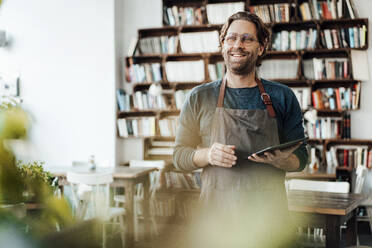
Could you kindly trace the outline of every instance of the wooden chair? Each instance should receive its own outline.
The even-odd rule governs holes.
[[[116,218],[119,218],[120,226],[120,231],[123,248],[125,243],[124,228],[124,219],[125,209],[117,207],[109,207],[110,197],[109,189],[112,182],[113,178],[111,173],[91,173],[87,172],[83,173],[71,172],[67,172],[66,177],[71,186],[73,209],[74,207],[75,217],[82,220],[96,218],[103,221],[102,246],[106,248],[106,230],[105,226],[107,222]]]
[[[144,212],[142,211],[143,207],[142,206],[144,202],[144,193],[142,184],[138,184],[136,188],[136,193],[134,199],[134,213],[135,217],[134,222],[134,232],[135,230],[134,237],[135,241],[139,241],[139,217]],[[159,180],[159,174],[157,170],[150,175],[150,207],[151,229],[151,235],[158,235],[158,230],[155,218],[155,215],[153,207],[154,205],[156,190]],[[161,170],[165,165],[165,161],[161,160],[131,160],[129,164],[130,167],[156,167]],[[115,205],[117,207],[121,204],[125,205],[125,195],[121,194],[114,196]]]

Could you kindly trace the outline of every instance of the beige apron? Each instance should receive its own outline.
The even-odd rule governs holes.
[[[203,170],[202,177],[201,201],[208,211],[219,209],[223,215],[230,214],[242,219],[247,218],[252,226],[247,225],[247,232],[252,233],[251,231],[257,226],[261,226],[263,231],[258,233],[270,236],[279,229],[288,224],[288,208],[284,181],[285,177],[285,172],[269,164],[258,163],[248,160],[247,157],[254,152],[266,147],[279,144],[279,139],[275,114],[269,95],[266,93],[260,80],[256,79],[257,84],[263,101],[266,106],[265,110],[259,109],[250,110],[242,109],[227,109],[223,107],[223,102],[226,85],[226,78],[224,78],[221,84],[217,107],[214,116],[211,134],[211,145],[215,142],[223,144],[236,146],[235,152],[238,158],[237,163],[231,168],[226,168],[210,165]]]

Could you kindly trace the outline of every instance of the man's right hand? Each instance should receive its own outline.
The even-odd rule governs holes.
[[[223,167],[229,167],[227,168],[234,166],[236,163],[237,158],[235,155],[235,146],[233,145],[226,145],[215,142],[210,148],[201,149],[197,151],[196,152],[193,159],[195,164],[199,167],[204,167],[208,165],[208,164]]]

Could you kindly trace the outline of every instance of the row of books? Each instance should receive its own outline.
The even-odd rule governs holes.
[[[348,79],[351,77],[350,72],[350,67],[348,58],[312,58],[303,60],[303,72],[306,79],[316,80],[329,79]],[[205,79],[205,68],[203,59],[193,61],[169,61],[165,62],[165,69],[168,82],[203,82]],[[270,59],[262,60],[262,65],[258,69],[258,76],[268,79],[298,79],[299,59],[295,58],[283,59]],[[128,80],[135,82],[154,82],[162,80],[162,69],[159,63],[135,64],[129,67]],[[224,73],[224,66],[222,62],[217,62],[214,69],[214,64],[208,65],[208,70],[211,80],[215,80],[222,77]],[[353,76],[357,79],[368,76],[368,68],[358,65],[353,70]],[[365,61],[364,57],[354,59],[354,52],[351,53],[353,61]]]
[[[334,118],[329,117],[325,117],[323,118],[319,118],[314,122],[316,123],[307,122],[305,126],[307,134],[310,139],[327,139],[338,138],[336,139],[343,138],[351,138],[345,136],[350,136],[350,119]]]
[[[133,107],[134,109],[143,110],[152,110],[159,109],[163,110],[167,109],[171,109],[171,105],[169,102],[169,100],[165,94],[157,95],[159,96],[154,96],[150,94],[146,91],[137,91],[134,93],[133,102]]]
[[[163,20],[166,26],[167,25],[173,26],[188,25],[199,25],[207,23],[204,17],[205,8],[203,7],[179,7],[175,5],[171,7],[164,7],[163,14]]]
[[[310,161],[309,165],[308,166],[312,171],[316,170],[320,168],[320,166],[324,164],[323,151],[323,147],[320,145],[309,145],[310,155],[309,161]],[[332,166],[328,167],[331,168],[331,167]]]
[[[249,11],[256,14],[257,15],[266,23],[279,22],[289,22],[290,16],[290,4],[288,3],[279,3],[277,4],[263,5],[251,6],[249,7]]]
[[[363,48],[366,44],[366,36],[367,30],[365,24],[360,27],[355,27],[335,29],[327,29],[321,30],[320,35],[321,33],[320,40],[321,46],[328,49],[347,48]]]
[[[174,137],[176,134],[176,132],[178,124],[178,117],[176,116],[169,116],[169,117],[162,119],[161,119],[158,121],[160,134],[162,136]]]
[[[312,104],[314,108],[322,110],[328,109],[331,110],[353,110],[358,109],[359,104],[360,92],[360,84],[356,84],[349,88],[342,87],[336,88],[325,88],[316,90],[312,92]]]
[[[118,110],[120,111],[141,110],[168,110],[172,109],[172,96],[169,94],[162,94],[158,96],[153,96],[146,91],[135,91],[134,96],[126,93],[123,89],[116,90]],[[191,90],[178,90],[174,93],[175,107],[177,109],[181,109],[185,100],[187,93]]]
[[[312,49],[316,47],[317,35],[317,31],[318,30],[310,28],[312,29],[299,31],[293,30],[290,31],[286,30],[282,30],[281,32],[277,32],[273,34],[272,45],[272,49],[280,51],[295,50],[308,49]]]
[[[178,43],[178,36],[154,36],[156,37],[151,37],[141,38],[139,41],[139,54],[143,55],[158,54],[172,54],[177,53]]]
[[[131,108],[131,103],[130,105],[131,100],[131,96],[128,94],[122,89],[118,89],[116,90],[116,94],[118,109],[120,111],[129,111]]]
[[[161,176],[159,188],[174,189],[199,189],[201,188],[201,184],[200,171],[198,171],[191,173],[183,173],[172,171],[164,171]]]
[[[208,64],[208,67],[209,77],[211,81],[214,81],[218,79],[223,77],[225,73],[225,66],[224,62],[218,62],[214,64]]]
[[[232,2],[230,3],[225,3],[207,4],[206,6],[207,16],[209,24],[221,24],[225,23],[228,18],[233,14],[240,11],[244,11],[244,2]]]
[[[181,49],[183,53],[192,53],[213,52],[218,52],[220,51],[219,44],[219,35],[218,31],[207,31],[205,32],[192,32],[180,33],[179,36]]]
[[[118,132],[120,137],[124,137],[125,138],[131,136],[155,136],[156,132],[156,121],[155,117],[143,117],[139,118],[120,118],[117,120]]]
[[[260,77],[268,79],[286,79],[297,78],[298,69],[299,61],[298,59],[267,59],[269,60],[264,60],[263,59],[262,64],[258,69],[258,73]]]
[[[299,103],[302,110],[306,110],[311,104],[311,91],[309,87],[295,87],[297,88],[292,88],[292,90],[294,93]]]
[[[320,38],[321,46],[328,49],[339,48],[360,48],[366,46],[366,35],[367,29],[365,25],[364,26],[335,29],[325,29],[320,31]],[[312,29],[299,31],[293,30],[283,30],[280,32],[274,32],[272,40],[272,49],[283,51],[292,50],[311,49],[316,47],[317,37],[317,29]],[[211,31],[207,32],[194,32],[180,33],[179,36],[182,52],[185,53],[218,52],[219,50],[219,37],[218,31]],[[178,40],[178,36],[160,36],[156,37],[150,37],[139,39],[139,50],[141,55],[162,54],[172,54],[177,53]]]
[[[313,58],[311,59],[307,59],[303,60],[303,64],[304,76],[308,79],[313,79],[317,80],[324,79],[343,79],[350,78],[349,62],[347,58]]]
[[[201,82],[205,80],[204,61],[202,60],[199,60],[195,61],[167,61],[165,65],[166,72],[167,78],[169,82]]]
[[[371,168],[371,162],[372,150],[368,150],[368,146],[357,146],[349,145],[347,146],[341,146],[331,147],[326,153],[326,157],[327,165],[329,166],[344,167],[348,167],[357,168],[357,166],[362,166],[366,168]]]
[[[160,63],[144,63],[140,64],[134,64],[130,66],[129,71],[129,77],[128,79],[132,82],[138,82],[136,83],[145,82],[158,82],[162,80],[162,71]]]
[[[310,0],[307,2],[303,2],[299,7],[299,12],[301,16],[302,20],[308,20],[317,19],[315,20],[324,19],[334,19],[347,18],[356,19],[355,7],[354,9],[353,6],[352,0],[329,0],[325,1],[315,0]],[[344,8],[344,1],[345,3],[347,8]]]

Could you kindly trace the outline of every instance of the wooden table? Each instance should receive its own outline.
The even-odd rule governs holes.
[[[356,209],[358,206],[366,197],[360,194],[356,194],[350,193],[346,194],[321,192],[294,190],[288,191],[288,203],[291,214],[295,219],[297,224],[301,223],[313,227],[321,227],[325,228],[326,236],[326,247],[337,248],[335,247],[340,247],[341,236],[340,235],[340,226],[345,222],[347,222],[347,229],[346,238],[347,246],[356,245],[357,243],[357,236]]]
[[[123,187],[125,190],[126,200],[125,205],[127,218],[126,227],[127,225],[126,238],[126,243],[128,247],[132,247],[134,240],[134,221],[135,215],[133,211],[134,209],[134,204],[135,184],[142,183],[144,187],[144,211],[143,211],[145,222],[146,220],[145,227],[146,238],[150,235],[149,206],[149,173],[156,170],[156,168],[141,167],[137,167],[119,166],[121,167],[107,168],[97,168],[96,172],[111,172],[113,176],[114,181],[111,186],[118,187]],[[74,167],[46,167],[45,170],[49,171],[55,176],[60,177],[59,184],[62,185],[67,185],[66,176],[67,171],[80,172],[87,172],[89,171],[88,167],[84,166],[78,166]]]
[[[303,171],[299,172],[287,172],[286,175],[286,179],[305,179],[324,180],[335,180],[336,178],[336,170],[334,167],[331,171],[319,170],[310,170],[307,166]]]

